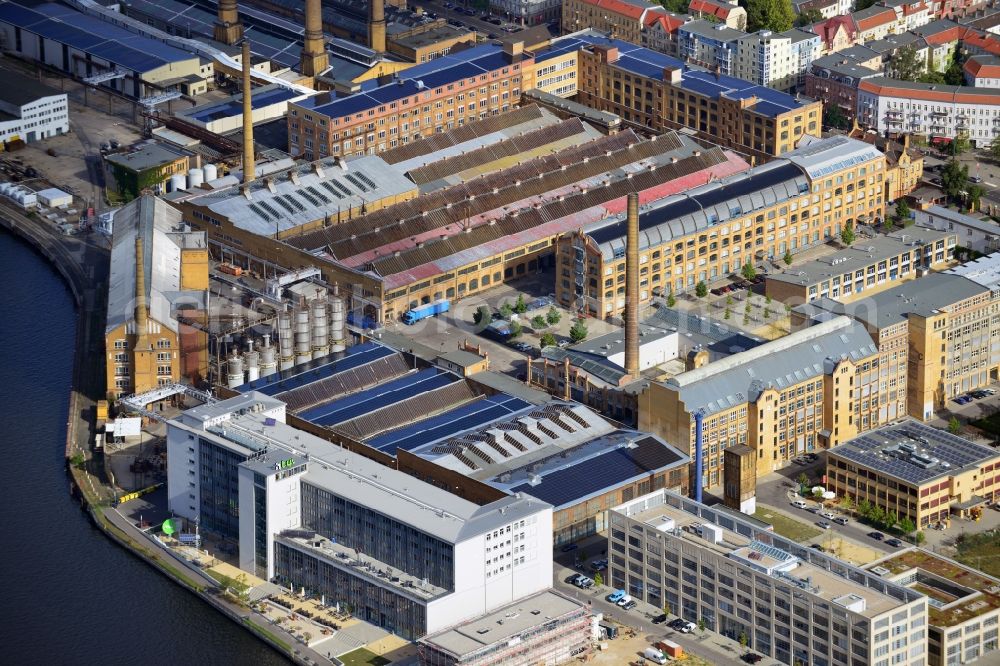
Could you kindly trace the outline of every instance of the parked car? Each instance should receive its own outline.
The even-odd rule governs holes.
[[[561,552],[565,553],[570,552],[578,548],[578,544],[574,543],[570,543],[565,545],[561,548]]]
[[[793,506],[800,509],[807,509],[808,506],[806,502],[802,500],[795,500],[791,502],[792,506]]]
[[[661,624],[667,621],[667,614],[660,614],[652,619],[652,623],[655,624]]]
[[[818,521],[817,520],[816,525],[822,529],[827,530],[832,528],[830,527],[832,527],[830,523],[825,521]]]
[[[991,394],[985,391],[986,390],[975,390],[970,392],[969,394],[972,398],[977,399],[982,399],[990,396]]]
[[[815,543],[810,545],[810,548],[817,550],[819,552],[825,552],[825,548],[821,545],[817,543]]]
[[[964,405],[972,402],[972,398],[967,395],[963,395],[955,397],[952,401],[960,405]]]
[[[976,176],[971,176],[968,178],[969,182],[973,183],[978,184],[983,182],[983,178]]]
[[[617,601],[617,605],[623,607],[627,604],[633,601],[632,597],[627,594]]]
[[[833,518],[833,522],[840,525],[846,525],[849,523],[849,519],[846,517],[842,516],[838,516]]]
[[[696,625],[692,622],[678,618],[670,623],[669,626],[673,629],[682,633],[690,633],[696,629]]]
[[[833,512],[829,511],[824,511],[819,514],[824,518],[825,518],[829,520],[835,520],[837,516]]]
[[[747,652],[741,656],[741,660],[749,664],[756,664],[763,660],[763,656],[756,653],[751,652]]]
[[[595,572],[602,570],[606,568],[608,563],[606,559],[602,559],[594,561],[590,565],[590,569]]]
[[[874,531],[867,534],[867,536],[877,541],[882,541],[885,539],[885,535],[880,532]]]
[[[623,610],[627,611],[631,610],[637,606],[637,601],[631,599],[624,604],[620,604]]]
[[[904,545],[903,542],[896,538],[893,538],[885,540],[885,544],[895,548],[901,547]]]
[[[626,593],[624,589],[620,589],[614,591],[607,595],[606,600],[609,602],[617,604],[620,600],[626,596]]]

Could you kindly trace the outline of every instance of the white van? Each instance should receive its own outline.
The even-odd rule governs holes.
[[[647,647],[644,651],[643,656],[654,663],[662,665],[667,663],[667,658],[660,650],[654,647]]]
[[[791,503],[794,507],[801,509],[807,509],[808,506],[805,501],[801,500],[796,500]]]

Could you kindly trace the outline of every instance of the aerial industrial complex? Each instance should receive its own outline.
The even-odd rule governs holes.
[[[930,5],[877,0],[874,5],[792,0],[789,19],[758,1],[695,0],[668,7],[642,0],[497,0],[479,5],[371,0],[127,0],[1,0],[0,221],[57,262],[80,306],[79,350],[65,447],[71,488],[99,527],[296,663],[513,666],[682,662],[812,666],[948,666],[995,661],[998,647],[1000,514],[1000,304],[997,84],[1000,13],[980,1]]]

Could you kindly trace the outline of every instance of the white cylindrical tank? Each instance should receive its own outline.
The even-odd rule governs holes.
[[[275,349],[271,343],[269,335],[264,335],[264,345],[260,349],[260,376],[265,377],[275,373],[277,368]]]
[[[328,319],[328,303],[326,298],[316,298],[310,303],[311,311],[312,339],[312,358],[317,359],[326,356],[330,353]]]
[[[216,180],[218,177],[218,167],[214,164],[209,163],[203,167],[204,177],[205,182],[210,182]]]
[[[343,299],[339,294],[339,287],[334,284],[334,292],[330,302],[329,334],[330,348],[331,353],[343,352],[346,348],[345,334],[346,326],[346,318],[345,304]]]
[[[311,338],[309,319],[310,312],[308,307],[304,305],[294,310],[294,335],[295,365],[308,362],[312,359]]]
[[[227,361],[227,386],[232,389],[245,384],[244,363],[242,357],[234,353]]]
[[[278,319],[278,350],[280,362],[279,365],[280,370],[285,370],[293,367],[295,363],[294,358],[292,325],[291,314],[287,311],[279,312]]]
[[[187,189],[187,177],[183,174],[175,174],[170,177],[168,191],[181,191]]]
[[[200,168],[193,168],[188,170],[188,187],[191,189],[199,188],[205,181],[204,170]]]
[[[244,361],[246,366],[247,378],[248,383],[258,379],[260,375],[259,370],[259,360],[260,354],[253,349],[253,342],[248,340],[248,350],[244,355]]]

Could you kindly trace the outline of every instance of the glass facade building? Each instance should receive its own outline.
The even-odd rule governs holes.
[[[204,438],[199,438],[200,527],[234,540],[239,538],[239,489],[238,466],[247,459],[248,455],[221,446]]]

